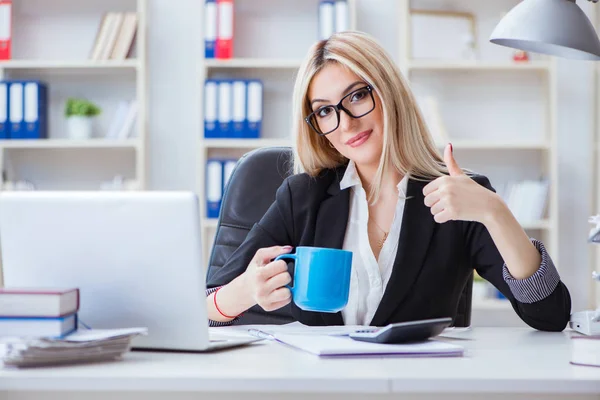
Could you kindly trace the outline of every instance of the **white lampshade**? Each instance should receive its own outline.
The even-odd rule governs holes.
[[[490,38],[491,43],[531,52],[553,55],[572,59],[593,60],[600,60],[600,42],[593,26],[585,14],[577,5],[574,0],[523,0],[506,15],[496,27]]]

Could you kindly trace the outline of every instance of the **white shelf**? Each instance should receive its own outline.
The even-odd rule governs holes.
[[[477,71],[535,71],[546,72],[551,69],[551,63],[543,61],[536,61],[520,63],[512,62],[493,62],[471,61],[449,61],[427,60],[411,60],[408,64],[408,70],[454,70]]]
[[[208,59],[204,60],[205,67],[210,69],[225,68],[249,68],[284,69],[295,69],[300,68],[301,60],[290,59],[262,58],[238,58],[236,59]]]
[[[140,141],[136,139],[114,140],[103,139],[98,139],[79,140],[69,139],[50,139],[28,140],[0,140],[0,148],[9,149],[77,149],[88,148],[92,149],[96,148],[100,149],[121,148],[135,148],[139,146]]]
[[[512,310],[512,305],[508,300],[498,299],[489,299],[481,300],[473,299],[472,308],[476,310]]]
[[[211,148],[216,149],[251,149],[263,147],[284,146],[291,146],[291,139],[281,138],[283,139],[206,139],[206,138],[200,141],[202,147],[209,149]]]
[[[504,142],[495,142],[472,140],[453,140],[451,137],[449,140],[455,149],[469,149],[482,150],[486,149],[493,150],[505,149],[512,150],[547,150],[551,148],[550,143],[538,142],[526,142],[522,141]],[[448,143],[437,143],[436,145],[441,148],[445,147]]]
[[[90,70],[90,72],[96,72],[99,70],[110,70],[137,69],[139,64],[137,59],[128,59],[124,60],[104,60],[100,61],[88,60],[10,60],[0,62],[0,69],[21,70]]]
[[[489,177],[497,184],[503,181],[536,179],[542,175],[550,184],[547,196],[547,215],[545,219],[534,221],[524,221],[520,224],[524,229],[536,231],[554,259],[559,259],[558,177],[557,138],[558,91],[557,66],[555,57],[539,57],[532,53],[532,61],[518,62],[512,60],[513,50],[489,44],[489,30],[496,24],[493,20],[503,6],[490,6],[474,0],[463,1],[453,0],[444,5],[449,9],[456,7],[466,9],[474,15],[477,21],[477,28],[474,33],[479,60],[418,59],[411,56],[414,43],[434,45],[438,32],[434,30],[411,30],[411,8],[427,9],[431,2],[424,0],[400,0],[399,15],[400,39],[397,44],[398,64],[418,99],[430,98],[439,102],[437,113],[449,137],[440,139],[451,143],[460,152],[466,166]],[[479,305],[474,302],[473,307],[488,310],[497,310],[511,307],[509,303],[493,300]],[[448,143],[436,143],[436,147],[443,149]],[[453,131],[462,136],[464,140],[453,137]],[[420,36],[412,38],[413,33]]]
[[[49,189],[100,189],[98,182],[119,175],[138,182],[140,190],[147,187],[148,93],[147,59],[148,18],[148,0],[106,1],[79,2],[75,0],[63,0],[51,2],[36,1],[13,2],[12,22],[14,26],[12,59],[0,61],[0,79],[7,80],[35,79],[44,82],[47,88],[47,132],[51,138],[34,140],[0,140],[0,162],[3,172],[0,182],[7,181],[27,180]],[[94,122],[94,131],[102,134],[110,129],[118,108],[123,101],[137,101],[137,118],[131,138],[122,140],[101,138],[73,140],[66,135],[69,125],[64,115],[65,103],[71,97],[88,99],[102,109]],[[137,29],[130,58],[122,60],[94,60],[88,59],[102,24],[103,15],[107,12],[137,12]]]

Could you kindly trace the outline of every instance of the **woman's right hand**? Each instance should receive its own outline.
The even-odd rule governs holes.
[[[243,275],[249,295],[251,296],[254,302],[268,312],[276,310],[290,303],[291,299],[291,291],[286,287],[292,280],[287,268],[286,260],[270,261],[280,255],[288,253],[294,248],[291,246],[275,246],[267,248],[262,248],[258,250]]]

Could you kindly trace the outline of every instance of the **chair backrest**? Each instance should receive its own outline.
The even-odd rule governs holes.
[[[230,177],[222,199],[221,210],[217,226],[217,230],[207,272],[207,280],[222,267],[231,255],[242,243],[254,224],[260,220],[274,200],[276,192],[283,181],[292,171],[292,152],[290,147],[267,147],[251,151],[243,156],[237,163]],[[251,308],[238,320],[237,324],[282,324],[294,321],[289,305],[278,310],[268,313],[258,306]],[[462,294],[453,326],[465,327],[470,325],[471,309],[472,283],[472,274]]]
[[[242,244],[253,225],[261,219],[275,199],[276,192],[284,180],[292,171],[292,150],[288,147],[265,147],[250,152],[241,157],[230,176],[223,196],[216,234],[209,262],[207,280],[222,267],[236,249]],[[241,324],[282,324],[294,321],[289,305],[278,310],[267,313],[260,306],[256,306],[245,312],[236,323]]]

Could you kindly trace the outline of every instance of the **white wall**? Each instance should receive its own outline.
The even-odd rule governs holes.
[[[593,208],[592,199],[594,171],[592,169],[592,152],[589,147],[594,137],[594,121],[596,112],[595,95],[595,73],[596,63],[559,59],[559,85],[558,146],[560,192],[559,196],[560,212],[559,223],[561,227],[560,244],[561,257],[560,262],[562,266],[568,266],[569,274],[563,273],[562,277],[570,289],[573,300],[573,311],[596,305],[587,304],[591,296],[590,273],[589,266],[591,253],[586,241],[590,226],[587,222],[588,213],[600,213],[600,211]],[[589,15],[593,7],[600,7],[587,2],[578,1],[578,5]],[[596,13],[600,12],[597,8]]]
[[[197,84],[196,65],[202,37],[201,23],[198,19],[200,0],[177,0],[176,4],[170,0],[150,0],[149,36],[150,110],[150,158],[149,177],[150,189],[196,189],[196,136],[200,130],[197,115],[199,96]],[[591,153],[589,149],[593,127],[593,108],[594,92],[592,63],[559,60],[559,131],[560,243],[560,259],[556,261],[561,265],[563,279],[569,288],[573,299],[573,310],[586,309],[589,296],[589,250],[586,239],[589,228],[587,220],[591,207]],[[397,37],[399,33],[397,3],[393,0],[358,0],[358,29],[371,33],[398,59]],[[583,9],[589,10],[590,5],[579,2]]]
[[[197,136],[201,127],[198,115],[200,95],[198,88],[197,61],[201,53],[202,27],[198,20],[203,2],[195,0],[179,0],[175,3],[169,0],[149,0],[148,60],[149,66],[149,135],[150,139],[149,162],[149,188],[158,189],[177,190],[181,189],[196,190],[196,162]]]

